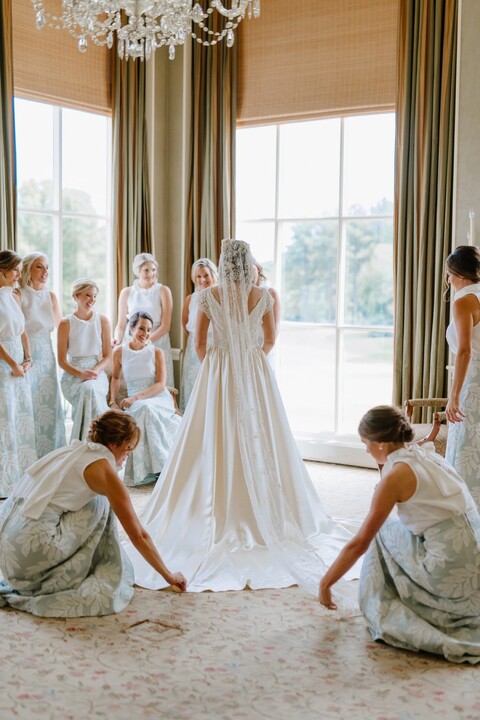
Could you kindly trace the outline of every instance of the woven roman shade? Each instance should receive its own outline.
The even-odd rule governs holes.
[[[399,0],[261,0],[261,17],[257,20],[244,20],[237,31],[239,48],[238,77],[237,124],[241,126],[303,120],[324,117],[386,111],[392,111],[395,105],[396,51]]]
[[[31,0],[12,0],[13,22],[13,44],[14,86],[15,96],[37,100],[73,108],[108,114],[111,113],[112,104],[111,93],[111,66],[113,50],[96,46],[93,42],[89,42],[86,52],[82,53],[78,50],[77,41],[64,29],[56,30],[46,26],[40,31],[36,29],[36,19]],[[57,15],[61,15],[61,0],[44,0],[45,9]]]

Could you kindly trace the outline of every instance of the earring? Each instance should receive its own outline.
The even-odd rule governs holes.
[[[384,448],[383,444],[379,444],[379,450],[383,450],[383,446]]]

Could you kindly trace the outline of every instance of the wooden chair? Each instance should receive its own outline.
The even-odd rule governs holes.
[[[448,428],[446,424],[446,414],[442,410],[446,405],[448,401],[446,398],[416,398],[405,401],[405,411],[407,416],[411,422],[414,409],[427,407],[434,409],[432,420],[430,423],[411,423],[415,436],[414,441],[421,445],[427,442],[433,442],[436,452],[445,457]]]

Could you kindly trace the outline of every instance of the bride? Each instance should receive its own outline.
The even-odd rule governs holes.
[[[273,300],[268,290],[255,286],[252,256],[247,243],[235,240],[223,240],[219,267],[219,285],[200,292],[196,334],[196,349],[202,364],[175,443],[141,519],[168,564],[178,566],[187,578],[189,591],[279,588],[297,584],[316,595],[319,579],[351,534],[331,519],[324,511],[295,444],[273,373],[266,357],[276,341],[272,308]],[[125,548],[134,566],[136,584],[153,589],[167,586],[128,542]],[[213,328],[213,341],[207,350],[207,335],[210,323]],[[263,335],[263,346],[258,346],[258,338]]]

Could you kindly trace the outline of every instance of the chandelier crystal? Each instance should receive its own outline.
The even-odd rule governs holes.
[[[230,0],[226,2],[219,0],[210,0],[206,9],[193,0],[62,0],[62,14],[57,16],[46,11],[43,0],[31,0],[35,12],[37,29],[41,29],[46,25],[58,29],[66,29],[77,39],[79,51],[86,52],[90,40],[98,45],[106,45],[111,49],[116,34],[119,57],[148,59],[156,48],[166,45],[169,49],[169,58],[174,59],[176,46],[184,44],[188,36],[204,46],[213,46],[225,38],[228,48],[234,44],[234,32],[246,13],[249,18],[258,18],[260,14],[260,0]],[[222,30],[216,31],[209,28],[209,21],[215,10],[226,19]]]

